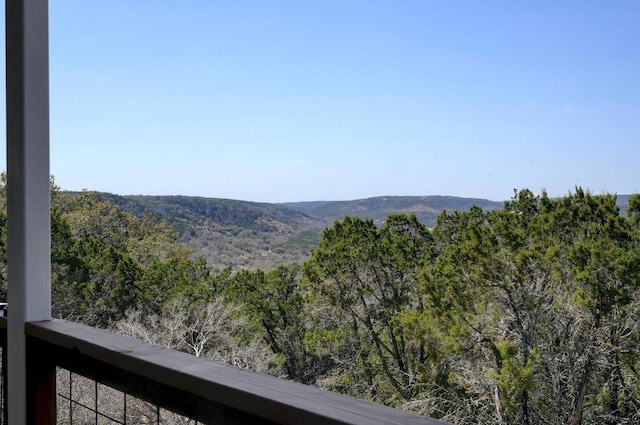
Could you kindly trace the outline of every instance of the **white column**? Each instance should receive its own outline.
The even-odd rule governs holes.
[[[26,424],[26,362],[24,325],[26,321],[48,320],[51,316],[50,214],[49,169],[49,97],[48,56],[48,0],[5,0],[6,18],[6,69],[7,159],[8,305],[8,424],[17,425]]]

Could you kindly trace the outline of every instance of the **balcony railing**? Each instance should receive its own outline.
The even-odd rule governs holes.
[[[151,345],[137,340],[80,324],[61,320],[26,323],[26,327],[30,393],[36,399],[29,402],[38,412],[34,413],[39,419],[34,423],[56,423],[56,405],[63,406],[78,403],[88,410],[95,403],[95,423],[136,423],[126,415],[106,414],[107,409],[99,410],[98,384],[121,392],[115,403],[126,408],[128,396],[149,402],[157,409],[157,423],[169,423],[161,418],[160,410],[171,411],[190,419],[190,423],[221,424],[410,424],[435,425],[443,422],[277,378],[247,371],[203,359],[184,353]],[[95,395],[90,395],[91,403],[73,400],[73,382],[60,383],[60,379],[72,379],[76,374],[96,383],[88,391],[95,391]],[[4,354],[6,346],[6,318],[0,318],[0,343]],[[56,389],[56,370],[58,370],[58,386],[70,386]],[[2,401],[6,399],[5,385],[2,385]],[[74,423],[66,417],[64,423]],[[60,378],[61,368],[66,371]],[[3,357],[3,369],[7,362]]]

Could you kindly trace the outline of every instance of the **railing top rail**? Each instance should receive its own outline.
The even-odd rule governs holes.
[[[146,378],[220,405],[224,405],[276,423],[305,424],[403,424],[442,425],[444,422],[387,407],[340,395],[309,386],[236,368],[196,357],[192,355],[152,345],[141,341],[77,323],[61,320],[26,323],[26,335],[67,350],[71,350],[129,373]]]

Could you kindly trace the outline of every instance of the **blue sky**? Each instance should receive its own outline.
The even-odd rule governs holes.
[[[564,195],[578,185],[595,192],[630,193],[640,191],[640,1],[553,1],[263,0],[58,0],[50,2],[51,134],[51,170],[62,189],[90,189],[125,194],[178,194],[272,202],[355,199],[381,195],[451,195],[506,200],[515,188],[546,189],[551,196]]]

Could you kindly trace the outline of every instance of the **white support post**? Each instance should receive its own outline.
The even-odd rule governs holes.
[[[51,291],[50,228],[49,145],[48,0],[5,0],[6,34],[6,83],[7,151],[8,318],[8,424],[19,425],[27,423],[28,415],[26,341],[24,327],[27,321],[49,320],[51,316]]]

